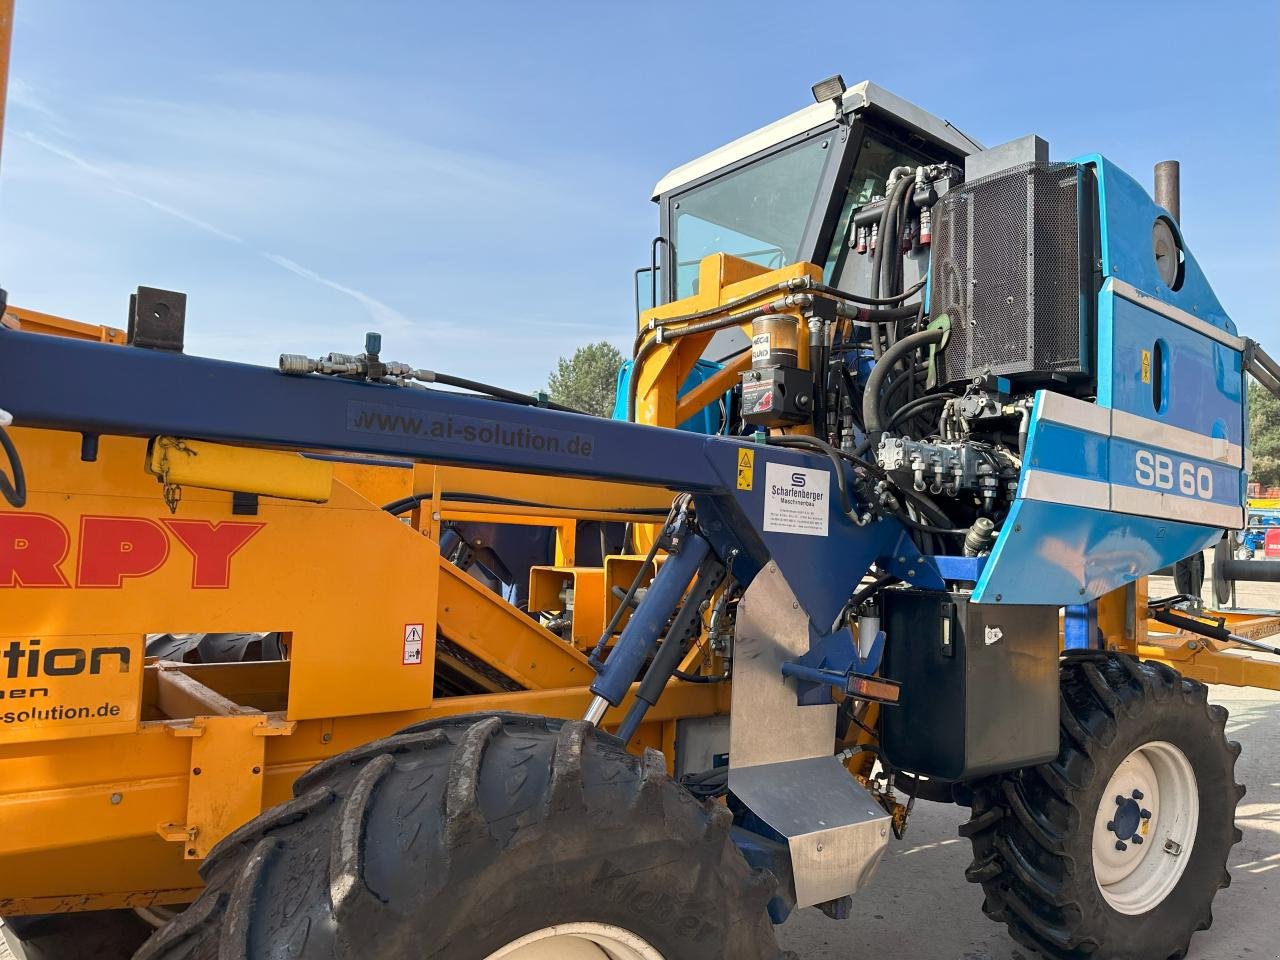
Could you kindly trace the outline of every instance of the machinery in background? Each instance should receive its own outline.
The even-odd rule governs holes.
[[[1146,597],[1145,576],[1215,543],[1244,522],[1246,374],[1280,391],[1280,366],[1235,332],[1182,237],[1172,192],[1157,202],[1101,155],[1054,163],[1034,136],[991,150],[878,86],[817,84],[814,105],[669,174],[656,188],[662,228],[637,289],[649,291],[620,405],[626,422],[588,418],[478,383],[470,395],[435,389],[441,374],[385,357],[376,336],[357,354],[281,358],[278,371],[184,355],[181,322],[162,291],[138,291],[127,341],[0,330],[0,403],[11,413],[9,509],[0,512],[0,589],[6,589],[0,741],[0,912],[32,931],[61,911],[189,904],[148,939],[138,959],[382,956],[514,960],[551,956],[776,960],[772,922],[806,905],[845,920],[917,801],[962,802],[987,913],[1046,956],[1160,958],[1183,953],[1225,882],[1239,796],[1224,711],[1159,659],[1146,620],[1182,614]],[[503,562],[454,523],[554,528],[556,563],[530,565],[525,610],[504,602],[487,578]],[[286,659],[237,663],[143,662],[142,635],[192,631],[278,634]],[[577,564],[583,521],[629,524],[627,548]],[[1191,677],[1233,659],[1215,646],[1186,660]]]

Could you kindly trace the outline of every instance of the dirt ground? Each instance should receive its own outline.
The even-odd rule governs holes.
[[[803,960],[850,960],[886,956],[919,960],[1033,960],[1037,957],[1010,940],[1004,929],[981,914],[982,890],[964,880],[963,871],[970,861],[969,843],[956,834],[968,811],[954,806],[920,804],[914,812],[907,837],[891,846],[871,887],[855,896],[853,914],[848,921],[832,921],[813,909],[798,911],[779,932],[783,945]],[[1213,685],[1209,699],[1229,709],[1228,736],[1241,742],[1244,750],[1237,764],[1237,778],[1249,790],[1239,807],[1238,821],[1245,839],[1234,848],[1229,864],[1234,883],[1215,900],[1213,928],[1194,937],[1188,960],[1275,960],[1280,957],[1280,692]],[[1280,609],[1280,586],[1240,584],[1238,601],[1242,607]],[[1152,578],[1152,597],[1174,593],[1171,581]]]

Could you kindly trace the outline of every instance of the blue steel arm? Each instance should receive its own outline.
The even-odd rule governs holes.
[[[173,436],[269,446],[391,456],[445,464],[656,485],[694,494],[702,532],[739,582],[747,584],[765,561],[774,558],[818,630],[825,632],[863,574],[879,558],[892,573],[923,587],[940,588],[942,579],[921,564],[901,525],[891,518],[857,528],[829,496],[829,535],[815,536],[764,530],[765,462],[833,472],[829,459],[805,452],[525,406],[426,388],[409,388],[321,376],[287,376],[266,367],[0,329],[0,399],[18,424],[108,435]],[[759,451],[749,489],[738,488],[737,454],[746,445]]]

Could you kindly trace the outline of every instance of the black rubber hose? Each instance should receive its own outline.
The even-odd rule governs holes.
[[[457,502],[516,506],[548,510],[571,509],[562,505],[542,503],[519,499],[460,492],[445,492],[440,494],[440,498]],[[407,496],[383,505],[383,510],[394,515],[400,515],[432,497],[432,492]],[[630,514],[639,516],[650,515],[658,519],[666,514],[665,510],[645,507],[608,507],[598,509],[592,508],[592,512],[601,513]]]
[[[890,418],[891,411],[895,412],[914,398],[910,391],[910,387],[917,381],[923,382],[927,376],[927,370],[922,366],[918,364],[908,370],[901,372],[890,380],[879,402],[879,411],[882,422],[887,422]],[[898,403],[898,395],[902,393],[906,389],[909,394]]]
[[[948,393],[944,394],[934,394],[921,396],[905,404],[896,411],[885,425],[886,430],[890,430],[900,422],[910,419],[916,415],[934,405],[943,405],[949,400],[955,398],[955,394]]]
[[[864,296],[840,290],[825,284],[814,284],[809,288],[812,292],[866,306],[895,306],[923,289],[927,281],[926,277],[895,296],[883,297],[874,297]]]
[[[6,430],[0,426],[0,444],[8,458],[12,474],[12,482],[0,472],[0,493],[9,505],[17,509],[24,507],[27,500],[27,487],[24,469],[16,448]]]
[[[889,244],[889,235],[888,228],[896,213],[896,208],[900,198],[900,192],[913,181],[904,177],[895,184],[886,197],[877,230],[876,250],[873,255],[872,266],[872,285],[871,296],[878,299],[881,295],[881,273],[886,249]]]
[[[795,278],[748,294],[719,305],[687,314],[663,318],[654,322],[654,327],[645,326],[637,333],[633,346],[633,354],[638,350],[642,342],[657,329],[661,329],[669,325],[695,321],[731,310],[764,296],[776,292],[799,292],[812,288],[807,278]]]
[[[494,398],[526,406],[539,406],[560,412],[568,412],[586,415],[584,411],[569,407],[550,401],[541,402],[535,398],[518,392],[472,380],[434,371],[431,371],[429,381],[468,390]]]
[[[879,396],[885,381],[896,362],[920,348],[941,343],[945,332],[940,329],[928,329],[907,336],[898,341],[894,346],[884,352],[871,371],[868,377],[863,399],[863,421],[868,435],[881,433],[884,429],[879,410]]]
[[[627,421],[635,422],[638,385],[637,371],[651,350],[663,342],[669,342],[689,335],[712,331],[737,325],[768,313],[776,313],[787,306],[780,301],[774,301],[769,304],[728,316],[664,332],[662,342],[655,337],[646,340],[640,345],[633,358],[631,372],[627,388]]]

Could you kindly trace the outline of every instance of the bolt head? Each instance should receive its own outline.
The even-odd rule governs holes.
[[[1115,802],[1117,806],[1122,806],[1126,802],[1127,798],[1122,795],[1116,795]]]
[[[1140,817],[1144,820],[1149,820],[1152,815],[1150,811],[1144,808],[1140,812]]]
[[[1125,842],[1118,840],[1115,845],[1115,850],[1122,852],[1127,850],[1127,846]]]
[[[1140,845],[1144,842],[1142,836],[1139,834],[1134,834],[1131,838],[1131,842],[1136,845]]]
[[[1134,789],[1131,794],[1132,798],[1136,801],[1140,801],[1145,798],[1143,792],[1137,789]]]
[[[1105,828],[1109,831],[1114,831],[1115,827],[1114,821],[1108,821]]]
[[[116,793],[111,794],[110,801],[111,805],[117,805],[121,803],[123,799],[123,797],[121,793],[116,792]]]

